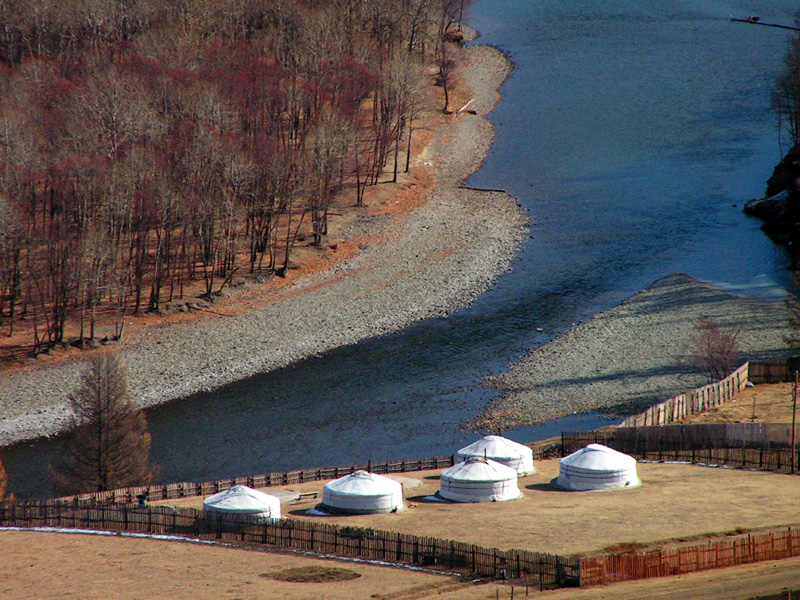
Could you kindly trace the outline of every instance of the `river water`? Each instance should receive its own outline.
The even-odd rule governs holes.
[[[683,272],[736,293],[758,298],[779,300],[787,283],[787,256],[759,231],[759,222],[742,214],[743,201],[760,196],[781,152],[769,100],[770,89],[791,33],[780,29],[730,22],[729,15],[760,14],[762,21],[792,24],[797,10],[796,1],[530,0],[476,0],[468,19],[483,34],[478,43],[493,44],[511,55],[516,69],[502,89],[504,99],[491,116],[498,134],[487,161],[469,182],[477,187],[504,188],[517,198],[531,220],[531,232],[511,271],[473,305],[447,318],[424,321],[400,333],[370,340],[149,411],[153,460],[160,465],[159,481],[203,480],[282,470],[451,453],[477,437],[460,431],[457,424],[489,400],[492,392],[478,385],[481,378],[501,371],[524,352],[671,273]],[[3,454],[13,490],[21,497],[48,494],[47,465],[56,450],[51,441],[6,448]],[[587,430],[609,422],[597,415],[577,415],[507,434],[527,442],[570,430]]]

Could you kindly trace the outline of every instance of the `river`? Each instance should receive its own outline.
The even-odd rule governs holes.
[[[516,69],[502,89],[504,99],[490,117],[498,133],[489,158],[468,183],[479,187],[504,188],[517,198],[531,220],[531,232],[511,270],[472,306],[448,317],[422,322],[399,333],[370,340],[148,411],[154,461],[160,465],[159,482],[202,480],[291,469],[452,453],[476,437],[459,429],[458,422],[474,414],[493,394],[478,384],[483,376],[498,373],[525,352],[670,273],[683,272],[733,292],[757,298],[780,300],[787,284],[787,256],[762,234],[759,222],[742,214],[743,201],[760,196],[781,152],[770,102],[770,89],[791,33],[784,30],[731,22],[728,15],[759,14],[763,21],[793,24],[798,5],[794,1],[532,0],[477,0],[469,12],[469,22],[483,33],[478,43],[493,44],[511,55]],[[3,450],[12,489],[21,497],[48,494],[47,465],[56,450],[54,442],[34,442]],[[523,442],[544,438],[566,429],[585,430],[611,422],[593,414],[577,415],[507,434]]]

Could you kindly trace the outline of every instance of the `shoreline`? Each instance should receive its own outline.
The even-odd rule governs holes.
[[[790,331],[788,310],[785,303],[754,300],[734,295],[683,274],[673,274],[657,281],[647,288],[613,307],[572,328],[552,341],[530,352],[509,367],[505,373],[484,379],[482,384],[500,390],[500,395],[488,405],[487,411],[520,413],[533,424],[575,413],[602,412],[617,415],[638,413],[673,396],[708,384],[706,376],[698,372],[693,361],[695,326],[701,318],[711,318],[724,331],[734,335],[740,359],[736,367],[748,360],[766,360],[789,357],[792,353],[783,338]]]
[[[390,227],[375,223],[380,237],[357,255],[332,268],[300,279],[280,300],[235,316],[215,316],[198,322],[166,324],[137,332],[116,348],[127,372],[130,392],[144,409],[289,365],[304,358],[379,335],[394,332],[423,319],[445,315],[470,304],[508,268],[528,230],[527,219],[514,198],[502,192],[486,192],[462,187],[467,178],[482,165],[494,137],[494,127],[484,118],[500,100],[498,89],[511,72],[512,64],[502,51],[484,45],[463,49],[461,72],[472,94],[477,115],[462,114],[439,130],[420,159],[436,163],[435,182],[421,207]],[[60,433],[69,426],[72,416],[68,398],[77,385],[87,358],[11,373],[0,384],[0,447]]]

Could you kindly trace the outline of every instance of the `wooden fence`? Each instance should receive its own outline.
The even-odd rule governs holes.
[[[324,554],[417,565],[421,567],[465,573],[471,576],[519,580],[526,584],[545,588],[575,586],[579,584],[578,560],[550,554],[516,550],[502,551],[454,541],[371,529],[333,525],[302,520],[284,519],[272,524],[259,523],[252,517],[220,515],[209,517],[195,509],[154,506],[141,508],[123,505],[98,505],[91,507],[81,507],[57,501],[34,503],[0,503],[0,526],[75,528],[186,536],[236,543],[259,544]]]
[[[749,379],[749,363],[745,363],[730,375],[717,383],[710,384],[686,393],[678,395],[651,407],[644,412],[627,418],[621,423],[621,427],[665,425],[678,421],[689,415],[723,404],[744,389]]]
[[[378,474],[406,473],[449,468],[455,464],[456,456],[452,454],[447,456],[430,457],[415,459],[381,462],[337,467],[317,468],[230,478],[204,482],[187,482],[123,488],[101,492],[94,492],[62,497],[58,499],[77,505],[89,506],[100,503],[113,504],[134,503],[139,496],[145,496],[148,500],[153,501],[213,495],[239,484],[254,488],[278,487],[334,479],[350,474],[358,470],[364,470]],[[534,461],[560,457],[558,444],[549,444],[534,449]]]
[[[615,582],[682,574],[769,560],[783,559],[800,555],[800,530],[788,529],[783,531],[754,535],[748,534],[704,544],[648,551],[606,555],[580,559],[580,578],[581,586],[601,585]]]
[[[642,441],[629,438],[615,438],[613,430],[578,433],[562,433],[562,446],[566,455],[591,443],[600,443],[644,461],[661,462],[669,461],[722,466],[787,473],[792,472],[792,452],[791,447],[782,446],[778,447],[761,446],[757,447],[749,447],[745,445],[716,447],[699,447],[688,444],[654,444],[648,447]]]
[[[764,596],[753,596],[747,600],[800,600],[800,589],[792,590],[787,590]]]
[[[792,425],[785,423],[696,423],[660,426],[626,427],[612,428],[586,433],[562,433],[561,446],[563,451],[573,451],[590,443],[602,443],[625,453],[638,453],[662,450],[720,448],[774,448],[791,447],[792,434]],[[795,442],[800,444],[800,425],[795,430]]]
[[[455,455],[408,460],[380,462],[340,467],[318,468],[231,478],[204,482],[187,482],[123,488],[102,492],[93,492],[59,498],[59,500],[75,504],[88,506],[100,503],[114,504],[133,503],[140,494],[152,501],[212,495],[238,485],[245,485],[252,488],[278,487],[339,478],[359,470],[365,470],[379,474],[404,473],[449,468],[455,464]]]
[[[749,379],[753,384],[771,384],[789,381],[794,381],[794,372],[800,370],[800,357],[791,357],[783,360],[752,362],[750,364]]]

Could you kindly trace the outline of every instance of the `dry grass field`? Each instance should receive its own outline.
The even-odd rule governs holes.
[[[20,600],[65,599],[95,600],[168,598],[172,600],[198,600],[207,599],[274,600],[288,598],[324,600],[348,600],[356,598],[403,598],[420,594],[434,594],[461,583],[459,579],[410,570],[313,559],[297,555],[255,551],[217,546],[124,537],[53,533],[0,531],[0,597]],[[312,566],[337,567],[355,571],[360,577],[347,581],[320,583],[294,583],[275,580],[272,575],[287,568]]]
[[[511,597],[511,585],[492,582],[475,585],[457,578],[396,568],[313,558],[300,555],[148,539],[56,533],[0,531],[0,597],[19,600],[62,599],[99,600],[141,600],[153,598],[169,598],[173,600],[340,600],[363,599],[388,600],[436,599],[441,600],[486,600]],[[800,589],[800,557],[674,577],[621,583],[602,587],[539,592],[531,590],[531,596],[545,600],[742,600],[779,591],[784,588]],[[344,568],[361,576],[354,580],[325,583],[294,583],[278,581],[272,577],[286,568]],[[524,590],[517,585],[515,598],[524,597]]]
[[[681,423],[706,423],[749,422],[792,423],[792,383],[780,383],[778,384],[763,384],[748,388],[734,397],[731,401],[720,406],[685,418]]]
[[[539,474],[519,480],[523,499],[501,503],[455,504],[427,500],[439,489],[438,472],[409,473],[405,476],[421,481],[421,487],[405,491],[409,507],[399,514],[311,517],[304,513],[320,501],[323,481],[290,487],[295,492],[319,492],[318,499],[282,505],[283,515],[328,523],[404,532],[455,540],[504,549],[516,548],[568,555],[600,552],[609,547],[647,545],[724,535],[735,531],[765,529],[800,523],[796,508],[800,501],[800,486],[795,476],[688,465],[640,463],[638,469],[643,485],[634,489],[597,493],[564,492],[552,489],[548,484],[558,473],[559,461],[551,460],[536,463]],[[202,497],[161,502],[169,505],[202,508]]]

